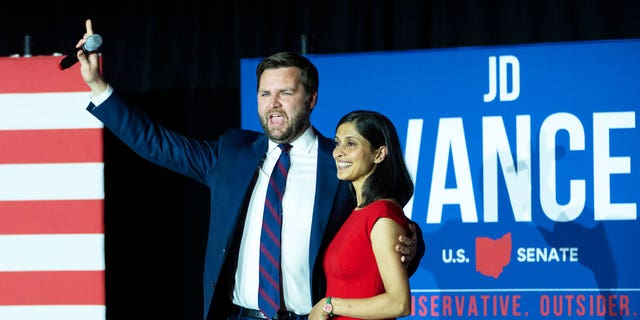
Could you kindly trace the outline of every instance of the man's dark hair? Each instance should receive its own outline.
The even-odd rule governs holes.
[[[286,67],[296,67],[300,69],[301,82],[308,95],[318,91],[319,83],[319,77],[317,69],[307,58],[299,54],[285,51],[277,53],[263,59],[257,67],[256,72],[258,89],[259,89],[260,79],[263,72],[268,69],[274,69]]]

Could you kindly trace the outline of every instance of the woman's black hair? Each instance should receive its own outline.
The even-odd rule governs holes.
[[[335,129],[344,123],[353,123],[358,133],[369,142],[373,152],[383,145],[388,149],[387,155],[383,161],[379,163],[374,171],[366,180],[363,185],[362,194],[363,201],[358,207],[363,207],[374,201],[382,199],[395,199],[403,208],[412,197],[414,190],[414,186],[405,163],[396,129],[392,122],[385,116],[375,111],[357,110],[349,113],[342,117],[338,123]]]

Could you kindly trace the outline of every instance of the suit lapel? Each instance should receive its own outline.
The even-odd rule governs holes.
[[[219,166],[216,170],[220,171],[220,178],[213,181],[215,188],[219,189],[214,194],[215,208],[223,208],[224,214],[217,214],[212,216],[212,219],[218,219],[217,223],[221,223],[225,225],[232,226],[239,221],[239,217],[242,216],[240,220],[244,220],[245,211],[256,180],[256,175],[266,153],[268,139],[262,135],[255,139],[232,141],[238,143],[235,148],[231,147],[225,150],[224,161],[218,164]]]

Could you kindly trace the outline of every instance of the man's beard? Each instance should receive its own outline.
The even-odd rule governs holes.
[[[277,143],[290,143],[304,132],[310,123],[309,115],[305,116],[299,116],[290,120],[289,125],[283,130],[285,131],[278,130],[274,132],[270,132],[268,125],[268,119],[261,118],[261,124],[264,132],[269,139]]]

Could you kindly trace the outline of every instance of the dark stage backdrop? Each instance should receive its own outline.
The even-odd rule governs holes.
[[[50,55],[56,52],[68,54],[84,31],[84,19],[92,18],[95,32],[104,37],[103,53],[105,77],[120,94],[172,129],[200,138],[212,138],[229,128],[240,126],[240,58],[262,57],[281,50],[305,51],[309,53],[336,53],[532,43],[585,40],[640,38],[640,1],[562,1],[552,0],[530,1],[371,0],[285,1],[146,0],[82,1],[4,1],[0,2],[0,57],[24,53],[24,35],[30,35],[32,55]],[[200,319],[202,314],[201,274],[208,219],[208,193],[202,186],[148,163],[129,150],[105,129],[105,210],[106,290],[107,318],[111,320],[134,319]]]

